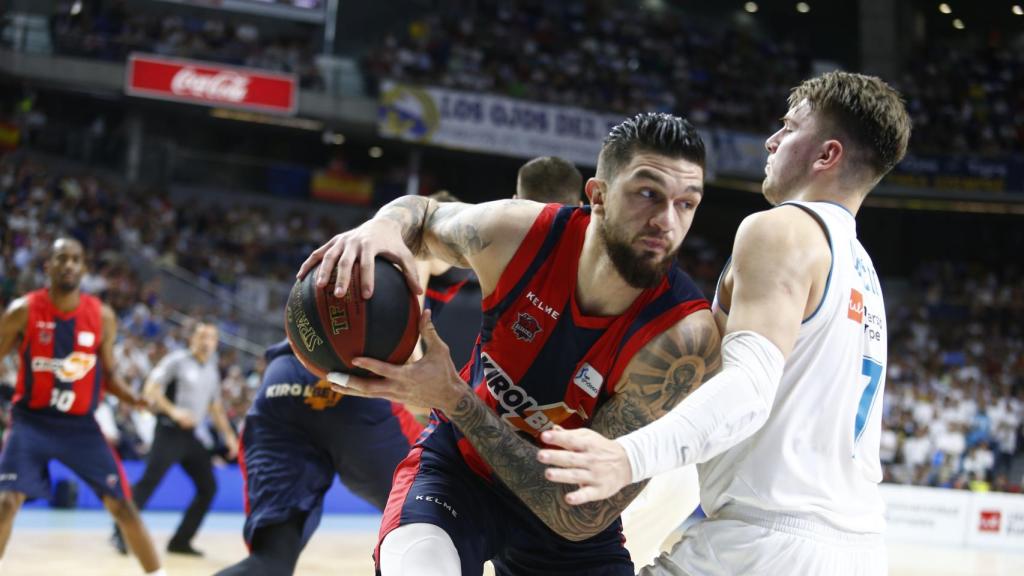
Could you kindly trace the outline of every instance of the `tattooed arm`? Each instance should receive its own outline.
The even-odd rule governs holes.
[[[575,486],[550,482],[545,478],[545,465],[537,460],[538,447],[523,438],[467,388],[460,394],[454,408],[445,412],[506,486],[514,493],[551,529],[566,539],[580,541],[596,535],[617,518],[646,483],[628,486],[612,498],[577,506],[567,504],[565,497]],[[590,428],[612,439],[640,428],[664,414],[720,367],[719,336],[710,312],[702,311],[693,314],[650,342],[631,360],[617,386],[616,393],[594,416]]]
[[[490,292],[544,205],[523,200],[505,200],[473,205],[455,202],[439,203],[426,197],[405,196],[386,205],[370,220],[354,229],[336,236],[312,253],[299,269],[300,278],[322,261],[316,284],[325,287],[333,276],[337,295],[346,293],[353,268],[358,262],[364,298],[372,295],[374,257],[380,255],[398,264],[416,293],[422,293],[414,259],[436,258],[456,266],[473,268],[480,280],[484,296]]]

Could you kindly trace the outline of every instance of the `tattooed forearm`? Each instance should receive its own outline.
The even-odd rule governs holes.
[[[449,417],[494,471],[500,480],[528,506],[533,513],[555,532],[572,541],[583,540],[597,534],[611,523],[639,491],[640,487],[631,486],[612,499],[579,506],[569,506],[563,497],[575,487],[550,482],[544,478],[544,465],[537,461],[537,447],[522,437],[467,388]]]
[[[672,408],[693,391],[699,384],[708,379],[720,369],[721,363],[718,332],[712,322],[685,322],[678,329],[668,331],[655,339],[639,352],[627,370],[624,388],[635,388],[645,404],[651,407],[655,415],[659,416]]]
[[[502,481],[552,530],[570,540],[582,540],[597,534],[615,520],[642,489],[644,484],[631,484],[609,499],[578,506],[569,506],[564,499],[565,494],[574,490],[576,486],[546,481],[543,467],[536,459],[538,448],[519,434],[467,388],[449,417]],[[645,426],[665,413],[698,386],[708,371],[717,370],[720,363],[718,333],[709,314],[684,321],[648,343],[629,363],[613,397],[600,407],[590,424],[593,429],[610,438],[616,438]]]
[[[472,208],[467,209],[464,205],[453,204],[449,205],[441,205],[430,214],[426,226],[432,238],[437,239],[433,246],[437,256],[460,267],[469,267],[468,257],[472,256],[481,252],[491,244],[491,240],[482,236],[476,219],[472,218]]]
[[[424,224],[427,219],[427,215],[432,203],[426,197],[410,196],[405,196],[386,205],[378,212],[377,217],[393,221],[400,226],[404,242],[415,255],[421,255],[425,247],[423,243],[423,236]]]

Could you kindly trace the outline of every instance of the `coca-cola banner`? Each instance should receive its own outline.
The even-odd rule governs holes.
[[[129,95],[186,102],[217,107],[229,107],[293,115],[297,107],[297,81],[293,75],[229,66],[213,63],[170,58],[143,54],[130,55],[126,76],[126,91]]]

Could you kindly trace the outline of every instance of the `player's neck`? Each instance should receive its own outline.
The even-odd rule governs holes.
[[[643,290],[629,285],[618,272],[606,250],[600,241],[594,225],[588,228],[579,261],[576,281],[576,300],[581,312],[589,316],[614,316],[624,313]]]
[[[77,289],[65,292],[52,287],[49,290],[49,297],[54,307],[63,313],[73,312],[79,306],[80,300],[80,291]]]
[[[841,189],[833,185],[827,186],[809,186],[799,191],[787,199],[787,201],[818,202],[826,202],[840,205],[853,215],[856,216],[864,198],[865,194],[858,192],[853,192]]]

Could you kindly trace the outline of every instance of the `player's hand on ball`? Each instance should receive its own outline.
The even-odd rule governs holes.
[[[354,265],[360,266],[361,294],[364,299],[369,299],[373,294],[375,257],[379,255],[397,264],[406,278],[411,290],[416,294],[422,293],[414,257],[402,238],[401,230],[397,228],[397,224],[389,220],[372,219],[352,230],[335,236],[311,253],[301,266],[297,275],[300,279],[322,261],[316,281],[317,288],[323,288],[333,280],[335,287],[335,296],[340,298],[346,294]]]
[[[421,359],[413,363],[397,365],[363,357],[354,359],[353,365],[376,374],[382,378],[366,378],[335,372],[328,373],[327,379],[339,392],[357,396],[383,398],[403,404],[436,408],[445,411],[452,409],[458,399],[458,392],[467,385],[459,376],[449,354],[449,348],[438,334],[431,320],[430,310],[425,310],[420,319],[420,334],[427,351]]]
[[[620,444],[603,436],[597,432],[586,428],[568,430],[556,427],[542,433],[541,440],[546,444],[561,447],[565,450],[541,449],[537,457],[541,463],[554,467],[545,469],[545,477],[552,482],[578,485],[579,489],[569,493],[564,497],[569,505],[578,505],[611,497],[632,482],[632,471],[625,451]]]

